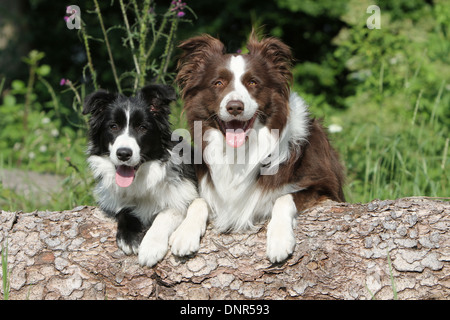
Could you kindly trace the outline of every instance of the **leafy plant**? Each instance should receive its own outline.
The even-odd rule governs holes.
[[[87,25],[83,22],[80,31],[85,48],[88,62],[82,73],[85,73],[88,68],[95,89],[101,87],[92,57],[90,43],[92,41],[99,41],[103,43],[108,55],[110,65],[116,85],[116,89],[120,93],[125,92],[134,93],[147,82],[165,83],[175,76],[167,71],[172,58],[177,30],[181,23],[190,22],[190,20],[184,18],[186,14],[184,10],[188,10],[195,16],[194,12],[181,0],[171,2],[165,12],[160,13],[152,1],[146,0],[141,4],[134,0],[126,2],[119,0],[123,21],[122,25],[114,25],[106,28],[98,0],[93,0],[95,10],[90,12],[96,14],[103,37],[100,39],[89,36]],[[109,33],[116,30],[123,31],[122,46],[128,50],[132,58],[130,59],[131,65],[127,66],[128,70],[123,70],[120,74],[114,59],[114,53],[109,40]],[[156,48],[164,46],[164,52],[157,52]]]
[[[61,106],[60,97],[46,78],[51,72],[51,66],[40,63],[46,54],[33,49],[23,60],[29,67],[28,81],[16,80],[12,81],[10,90],[5,93],[0,108],[0,148],[2,152],[0,163],[2,168],[19,167],[26,170],[41,172],[49,172],[65,176],[60,192],[51,194],[51,201],[45,209],[58,209],[72,207],[79,204],[94,204],[91,192],[93,181],[85,162],[87,118],[81,115],[84,97],[93,86],[94,90],[102,87],[100,75],[106,70],[97,70],[91,52],[93,42],[100,42],[108,53],[109,63],[118,92],[129,94],[134,93],[147,82],[165,83],[175,76],[167,70],[171,61],[177,29],[181,23],[190,22],[185,17],[187,9],[193,14],[192,10],[181,0],[171,2],[165,12],[159,13],[153,2],[148,0],[143,2],[119,0],[123,21],[121,25],[106,26],[98,0],[93,0],[94,10],[87,12],[97,16],[98,26],[101,30],[102,38],[96,38],[90,35],[88,26],[82,21],[79,35],[86,51],[87,63],[81,71],[84,82],[74,82],[66,78],[61,79],[62,94],[72,93],[72,108]],[[35,198],[28,199],[12,190],[0,189],[0,206],[33,211],[38,204]],[[109,40],[110,32],[122,31],[122,45],[131,54],[130,65],[120,68],[116,66],[114,53],[119,51],[113,49]],[[181,117],[181,105],[178,103],[171,118],[175,127],[185,126],[184,121]],[[45,102],[41,101],[35,91],[38,86],[46,89],[52,100]],[[164,48],[162,52],[157,51],[160,46]],[[2,78],[1,89],[5,85]]]
[[[327,123],[341,125],[342,131],[332,135],[333,143],[340,152],[348,174],[346,193],[348,201],[355,202],[366,202],[376,198],[396,198],[409,195],[448,196],[449,177],[445,170],[449,165],[448,154],[450,115],[450,87],[449,68],[450,44],[448,22],[450,18],[449,10],[445,10],[443,1],[430,9],[429,5],[413,4],[411,13],[398,15],[398,10],[409,3],[403,2],[397,7],[389,8],[389,4],[381,5],[381,29],[368,29],[365,25],[368,16],[365,11],[367,4],[356,1],[350,1],[347,12],[340,17],[346,24],[333,41],[336,47],[319,68],[333,71],[321,74],[323,87],[336,85],[336,71],[346,75],[346,94],[336,98],[336,102],[344,107],[341,111],[332,107],[324,94],[306,95],[314,114],[325,118]],[[298,75],[319,72],[315,65],[299,64],[295,69]],[[299,84],[296,89],[301,92],[308,89]]]
[[[28,57],[23,59],[29,66],[30,74],[27,84],[20,80],[14,80],[8,93],[4,95],[3,102],[0,106],[0,147],[2,151],[3,163],[12,166],[20,166],[29,170],[44,172],[65,173],[64,158],[69,157],[79,158],[78,154],[83,153],[83,138],[82,133],[62,124],[64,114],[59,107],[59,101],[55,93],[45,78],[51,71],[50,65],[39,65],[39,61],[45,56],[43,52],[31,51]],[[34,91],[37,79],[41,85],[47,86],[53,97],[51,101],[44,102],[40,101]]]

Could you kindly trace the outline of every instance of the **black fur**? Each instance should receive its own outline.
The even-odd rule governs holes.
[[[122,125],[125,121],[124,105],[128,105],[130,109],[130,116],[133,123],[132,133],[137,139],[139,144],[143,150],[141,152],[142,161],[146,161],[158,159],[164,160],[169,156],[168,149],[172,146],[170,124],[169,119],[170,109],[169,104],[176,99],[175,91],[172,87],[161,85],[149,85],[140,90],[135,97],[127,97],[123,95],[116,94],[101,90],[93,93],[86,97],[84,105],[83,114],[91,114],[89,134],[90,146],[88,153],[91,155],[106,155],[109,153],[108,146],[120,132],[111,130],[110,126],[114,124]],[[142,125],[146,128],[142,133],[139,129]],[[146,140],[146,143],[139,143]]]
[[[120,239],[131,246],[135,246],[138,247],[144,235],[145,229],[142,223],[137,217],[132,214],[133,208],[128,207],[119,211],[116,217],[118,224],[117,234],[116,236],[117,240],[121,240]]]
[[[129,116],[129,135],[135,139],[140,149],[140,164],[135,168],[139,171],[139,166],[145,162],[156,160],[163,162],[169,161],[170,151],[178,141],[171,141],[171,126],[169,120],[170,109],[169,104],[176,99],[176,93],[172,87],[164,85],[150,85],[143,88],[133,97],[127,97],[123,95],[100,90],[93,93],[86,97],[84,104],[83,114],[90,114],[89,127],[89,142],[88,155],[109,158],[109,147],[127,126],[127,112]],[[122,242],[133,248],[137,248],[148,227],[148,222],[153,219],[142,220],[142,216],[134,212],[134,206],[112,209],[105,204],[99,203],[100,208],[108,215],[116,219],[118,223],[118,228],[116,237],[118,242]],[[192,165],[181,164],[174,166],[170,165],[170,170],[176,173],[179,179],[188,179],[196,185],[195,173]],[[97,177],[98,181],[104,177]],[[149,211],[149,215],[155,214]],[[130,200],[135,202],[140,200]],[[143,221],[147,221],[146,225]]]

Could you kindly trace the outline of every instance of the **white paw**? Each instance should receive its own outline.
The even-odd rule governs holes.
[[[139,250],[138,258],[140,265],[149,267],[153,266],[158,262],[163,259],[166,254],[168,250],[168,241],[163,239],[159,239],[151,235],[147,234],[142,241]]]
[[[268,226],[267,237],[267,245],[266,252],[267,256],[272,263],[280,262],[284,260],[293,253],[296,243],[292,227],[286,227],[279,223],[274,223],[271,221]]]
[[[200,240],[202,233],[200,229],[193,225],[185,224],[181,224],[179,228],[173,233],[170,239],[171,248],[171,252],[175,255],[180,256],[185,256],[190,255],[198,251],[200,246]]]

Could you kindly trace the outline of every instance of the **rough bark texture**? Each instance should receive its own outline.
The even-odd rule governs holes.
[[[257,233],[239,234],[219,234],[209,227],[201,243],[201,250],[193,257],[180,259],[168,253],[164,260],[153,268],[143,268],[138,265],[136,256],[126,256],[115,245],[115,223],[104,217],[98,209],[93,207],[78,207],[71,211],[22,213],[2,211],[0,217],[1,225],[0,240],[3,245],[8,240],[8,264],[10,287],[10,299],[277,299],[372,299],[392,299],[391,274],[400,299],[450,299],[450,202],[421,198],[406,198],[393,201],[376,201],[366,204],[342,204],[327,202],[298,215],[296,231],[297,243],[294,255],[282,264],[272,266],[265,256],[265,225]],[[390,272],[389,258],[393,264]]]

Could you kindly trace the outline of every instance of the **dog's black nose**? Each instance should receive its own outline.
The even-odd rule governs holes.
[[[226,106],[227,112],[232,115],[236,116],[240,114],[244,111],[244,105],[242,101],[236,100],[231,100],[233,101],[229,101]]]
[[[131,149],[129,148],[119,148],[118,150],[117,148],[116,154],[119,160],[124,161],[125,161],[129,160],[132,156],[133,153]]]

